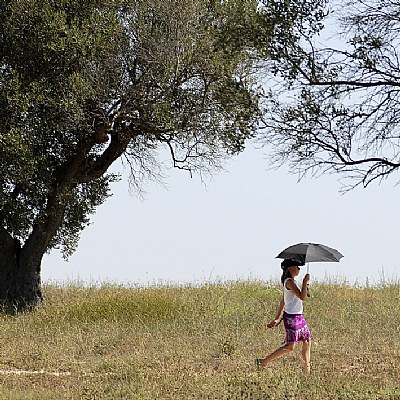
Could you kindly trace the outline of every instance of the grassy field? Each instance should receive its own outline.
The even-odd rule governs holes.
[[[204,285],[200,287],[168,287],[128,288],[113,286],[87,288],[72,285],[60,287],[48,286],[44,287],[45,305],[33,313],[0,317],[0,399],[14,400],[83,399],[253,399],[400,399],[400,285],[388,284],[375,287],[359,288],[343,284],[313,284],[310,298],[305,305],[305,313],[314,338],[312,353],[312,375],[306,376],[301,372],[300,346],[290,355],[277,361],[268,369],[256,370],[253,359],[266,355],[281,345],[284,332],[283,326],[268,331],[264,326],[274,315],[281,293],[280,285],[260,282],[236,282]]]

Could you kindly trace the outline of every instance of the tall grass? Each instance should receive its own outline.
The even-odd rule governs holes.
[[[290,355],[277,361],[268,369],[256,370],[253,359],[268,354],[281,345],[284,333],[283,326],[268,331],[264,325],[274,316],[281,294],[281,288],[278,284],[259,282],[204,284],[199,287],[170,287],[128,288],[109,285],[93,288],[71,285],[59,287],[52,285],[44,287],[45,303],[38,311],[12,316],[0,315],[0,399],[75,399],[153,399],[393,399],[400,399],[400,285],[387,283],[374,287],[360,287],[334,283],[313,285],[310,299],[305,303],[305,313],[314,338],[312,349],[312,375],[302,375],[298,348]]]

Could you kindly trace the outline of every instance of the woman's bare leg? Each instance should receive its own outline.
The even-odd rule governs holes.
[[[262,367],[266,367],[269,363],[278,358],[293,351],[295,347],[295,342],[291,342],[293,343],[288,343],[281,347],[265,358],[260,360],[259,365]]]
[[[302,348],[302,353],[303,365],[303,369],[305,373],[310,373],[310,368],[311,348],[311,341],[303,341]]]

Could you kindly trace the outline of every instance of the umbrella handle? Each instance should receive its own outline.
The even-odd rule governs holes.
[[[309,272],[309,261],[307,264],[307,275]]]

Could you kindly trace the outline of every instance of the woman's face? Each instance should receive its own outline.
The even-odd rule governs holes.
[[[292,266],[288,268],[290,269],[289,270],[292,276],[295,277],[299,275],[300,271],[300,267],[298,266]]]

